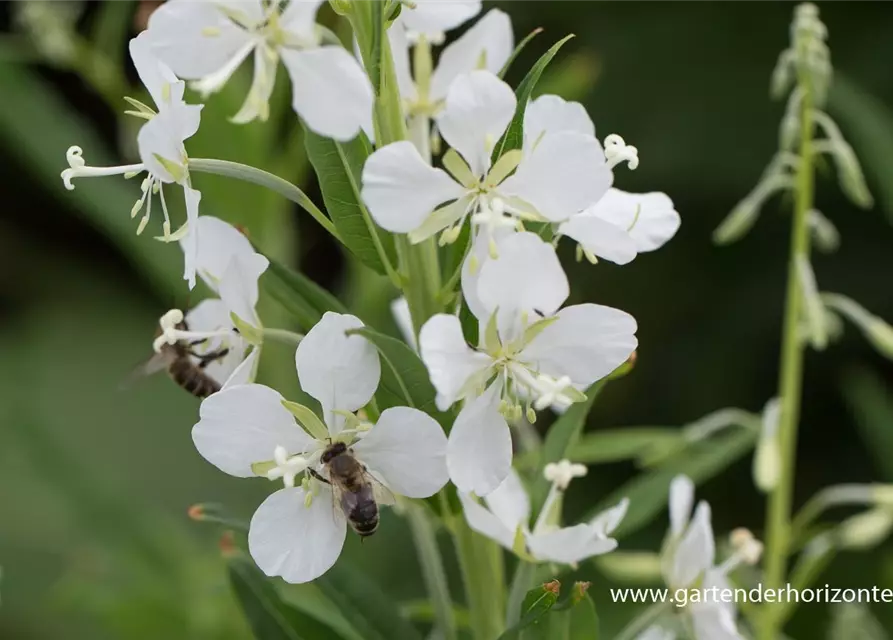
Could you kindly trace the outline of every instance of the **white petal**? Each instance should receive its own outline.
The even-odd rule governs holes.
[[[512,340],[518,332],[521,315],[527,313],[529,324],[536,320],[537,315],[552,316],[569,295],[569,284],[553,247],[535,234],[528,232],[510,234],[498,243],[498,258],[487,262],[482,266],[478,286],[478,295],[487,316],[498,310],[500,336],[505,340]]]
[[[646,252],[658,249],[675,235],[681,224],[681,219],[669,197],[665,193],[655,192],[640,194],[629,193],[612,188],[596,203],[586,211],[584,215],[593,215],[609,222],[627,231],[636,244],[638,251]]]
[[[199,236],[198,223],[201,192],[184,185],[185,206],[187,215],[187,235],[183,238],[182,247],[184,254],[184,278],[188,283],[190,290],[194,287],[196,280],[197,261],[199,250]]]
[[[494,74],[498,73],[508,60],[514,48],[514,41],[510,17],[500,9],[492,9],[460,37],[444,48],[439,57],[437,65],[431,76],[430,97],[433,101],[443,99],[447,94],[451,84],[460,75],[483,68]],[[484,66],[479,66],[483,60]]]
[[[524,148],[529,151],[541,138],[545,134],[557,133],[562,131],[575,132],[593,137],[595,136],[595,127],[584,107],[579,102],[569,102],[556,95],[543,95],[527,103],[524,119]]]
[[[417,89],[411,73],[410,56],[410,44],[406,36],[406,30],[399,19],[388,30],[388,34],[396,79],[401,96],[406,100],[413,101],[417,98]]]
[[[297,0],[289,3],[280,16],[280,27],[296,36],[301,40],[312,42],[316,37],[315,31],[317,11],[324,0]]]
[[[531,152],[527,153],[514,174],[505,180],[499,188],[501,193],[518,197],[533,206],[538,213],[550,221],[562,221],[580,212],[603,196],[612,184],[613,174],[607,166],[601,145],[594,137],[574,132],[564,132],[544,135]]]
[[[339,430],[331,412],[335,410],[355,411],[369,402],[378,386],[380,378],[380,362],[377,349],[361,335],[345,335],[345,331],[364,327],[362,321],[355,316],[326,312],[321,319],[307,334],[300,343],[296,351],[296,367],[302,389],[320,402],[326,415],[326,422],[333,431],[332,436]]]
[[[274,449],[278,446],[285,447],[290,454],[296,454],[309,449],[315,443],[303,430],[281,403],[283,399],[279,393],[263,385],[250,384],[231,387],[211,395],[202,402],[200,409],[200,420],[192,429],[193,442],[203,457],[226,473],[240,477],[250,477],[254,475],[251,464],[272,460]]]
[[[670,528],[671,535],[675,537],[681,536],[688,524],[694,503],[694,485],[690,478],[684,475],[678,475],[672,480],[669,490],[669,506]]]
[[[418,347],[408,303],[405,297],[401,296],[391,302],[390,309],[394,320],[404,340],[414,351],[418,351]]]
[[[572,238],[584,248],[599,257],[620,265],[627,264],[637,256],[637,244],[630,235],[624,229],[598,217],[579,214],[574,216],[559,225],[559,234]]]
[[[679,588],[689,586],[704,572],[713,565],[715,550],[713,534],[710,520],[711,513],[709,504],[703,501],[698,504],[688,529],[679,542],[674,553],[672,566],[671,581],[672,586]]]
[[[198,331],[214,331],[222,329],[233,329],[229,310],[222,300],[214,298],[209,298],[202,301],[188,312],[185,319],[189,330]],[[225,341],[229,351],[226,356],[207,365],[204,372],[222,385],[230,378],[243,361],[247,344],[238,336],[234,334]],[[198,347],[204,353],[216,351],[224,346],[224,338],[212,338]]]
[[[154,46],[155,42],[150,34],[144,31],[130,41],[129,46],[130,55],[141,81],[152,97],[157,106],[161,106],[167,101],[163,98],[170,90],[170,85],[178,82],[178,78],[167,64],[161,61],[157,54]]]
[[[235,386],[249,384],[255,380],[256,376],[257,365],[261,351],[260,346],[255,346],[239,365],[235,368],[223,384],[223,390]]]
[[[736,616],[736,609],[733,603],[707,597],[703,602],[691,603],[691,619],[694,627],[696,640],[743,640],[743,636],[738,632],[735,620]],[[730,585],[720,570],[716,569],[709,569],[705,574],[701,587],[708,594],[715,586],[719,593],[730,590]]]
[[[237,255],[244,256],[250,256],[256,254],[250,242],[243,233],[228,223],[218,218],[211,216],[200,216],[195,227],[201,240],[198,245],[198,252],[196,258],[196,270],[209,287],[216,292],[220,281],[232,257]]]
[[[301,487],[282,489],[271,495],[260,505],[251,520],[248,541],[250,553],[260,569],[268,576],[280,576],[288,583],[303,583],[311,581],[323,574],[334,565],[340,555],[346,535],[346,522],[334,505],[331,490],[324,488],[313,498],[310,507],[305,507],[305,492]]]
[[[615,530],[626,514],[629,504],[628,498],[623,498],[618,504],[600,513],[589,522],[590,526],[598,533],[603,536],[607,536]]]
[[[247,255],[234,255],[230,260],[219,283],[218,291],[220,296],[231,312],[244,321],[254,326],[260,326],[255,309],[258,299],[258,279],[265,271],[269,265],[269,261],[263,256],[253,252]]]
[[[182,169],[183,175],[186,175],[185,156],[185,150],[183,146],[183,138],[179,135],[172,111],[162,110],[141,127],[137,135],[137,141],[140,158],[150,173],[165,183],[173,183],[177,181],[177,177],[170,173],[166,167],[159,161],[158,157],[177,165]]]
[[[492,150],[512,119],[516,106],[516,98],[512,89],[490,71],[473,71],[456,78],[449,87],[444,110],[437,118],[438,127],[444,140],[460,153],[476,176],[481,177],[489,169]]]
[[[490,510],[505,526],[508,530],[514,532],[520,526],[526,529],[530,516],[530,504],[528,495],[518,474],[511,468],[509,473],[503,482],[493,491],[486,496],[485,501]]]
[[[147,30],[154,51],[179,77],[196,80],[215,73],[230,63],[244,47],[252,41],[252,36],[225,16],[212,2],[197,2],[193,0],[170,0],[160,5],[150,16]]]
[[[676,640],[676,636],[675,632],[668,630],[656,625],[652,625],[641,634],[636,637],[636,640]]]
[[[378,474],[393,492],[412,498],[423,498],[431,496],[442,488],[449,479],[446,466],[446,452],[447,440],[441,427],[433,418],[418,410],[407,407],[393,407],[384,411],[373,429],[352,447],[358,458],[372,471]]]
[[[342,141],[352,140],[362,130],[372,127],[373,94],[371,84],[356,59],[341,46],[324,46],[319,48],[303,50],[281,49],[280,54],[290,76],[293,87],[293,98],[292,105],[295,111],[305,122],[309,128],[320,135]]]
[[[463,298],[471,313],[477,318],[485,323],[490,318],[487,308],[478,296],[478,285],[483,265],[490,260],[490,241],[498,243],[511,234],[515,233],[514,229],[502,227],[491,230],[479,226],[477,232],[474,237],[472,247],[463,263],[461,277],[461,282]]]
[[[436,35],[454,29],[479,13],[482,5],[481,0],[421,0],[416,3],[416,9],[403,8],[400,18],[406,28],[419,34]]]
[[[617,547],[616,539],[598,539],[589,524],[579,524],[574,526],[539,534],[529,534],[527,538],[528,546],[531,552],[537,559],[568,564],[573,564],[592,556],[606,553]]]
[[[447,462],[450,478],[461,492],[472,492],[479,496],[485,496],[498,487],[507,476],[511,468],[512,454],[512,443],[509,428],[499,411],[501,383],[497,379],[484,394],[468,402],[456,418],[449,436],[447,450]]]
[[[443,170],[433,168],[422,159],[414,145],[406,140],[382,147],[369,156],[364,166],[362,176],[362,197],[375,221],[386,230],[398,233],[406,233],[419,227],[438,205],[460,198],[466,190]]]
[[[445,410],[460,398],[463,389],[474,375],[482,375],[491,363],[489,356],[475,351],[466,343],[459,319],[453,315],[437,314],[428,320],[422,328],[419,337],[420,355],[427,368],[431,381],[437,392],[437,405],[440,410]]]
[[[544,329],[523,350],[523,359],[532,363],[532,368],[555,377],[569,376],[574,383],[587,386],[607,375],[627,360],[637,346],[635,319],[625,312],[609,307],[588,303],[564,308],[557,315],[558,319]]]
[[[512,550],[516,531],[506,527],[505,523],[498,518],[489,510],[477,502],[467,493],[459,492],[458,495],[463,507],[463,511],[467,522],[471,529],[495,541],[508,550]]]

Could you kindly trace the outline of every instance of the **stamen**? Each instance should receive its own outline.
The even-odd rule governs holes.
[[[163,237],[165,242],[169,242],[171,238],[171,225],[170,218],[163,191],[164,190],[160,188],[161,182],[157,180],[155,184],[159,186],[158,191],[160,195],[161,206],[162,208],[164,220],[163,227]]]

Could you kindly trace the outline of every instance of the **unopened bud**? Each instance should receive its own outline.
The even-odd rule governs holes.
[[[808,212],[808,223],[811,230],[817,246],[822,251],[828,253],[835,251],[839,247],[840,241],[840,236],[834,224],[818,210],[813,209]]]
[[[763,544],[753,536],[752,532],[745,528],[737,528],[731,532],[729,540],[738,555],[744,563],[751,565],[756,565],[759,561],[763,551]]]
[[[865,327],[865,334],[877,351],[889,359],[893,360],[893,327],[881,319],[876,317]]]
[[[848,518],[840,524],[837,531],[840,547],[845,549],[862,550],[873,548],[886,539],[893,527],[893,512],[887,509],[876,508]]]
[[[740,201],[731,212],[720,224],[713,233],[713,242],[720,245],[729,244],[738,240],[748,233],[755,223],[759,215],[759,204],[748,197]]]

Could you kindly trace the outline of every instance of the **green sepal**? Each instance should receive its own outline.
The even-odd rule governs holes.
[[[546,328],[558,320],[558,316],[550,316],[539,320],[526,328],[522,337],[523,345],[527,345],[531,342]]]
[[[473,188],[478,181],[465,161],[458,153],[455,149],[450,148],[442,157],[442,163],[444,168],[463,186],[467,188]]]
[[[153,109],[142,102],[133,98],[124,95],[123,99],[129,104],[135,108],[139,113],[150,117],[156,115],[156,113]]]
[[[524,561],[534,563],[536,561],[530,553],[528,553],[526,546],[526,539],[522,529],[519,525],[516,529],[511,551],[519,558]]]
[[[501,183],[510,174],[517,168],[521,161],[523,153],[520,149],[513,149],[502,154],[492,167],[489,172],[486,179],[486,184],[495,186]]]
[[[251,464],[251,469],[254,474],[258,476],[265,477],[269,471],[276,467],[277,465],[275,461],[270,460],[270,461],[257,462]]]
[[[282,400],[282,405],[296,418],[298,422],[307,433],[317,440],[323,441],[329,438],[329,432],[322,420],[309,408],[296,402],[286,400]]]
[[[257,328],[238,317],[235,313],[231,312],[230,315],[231,320],[234,326],[238,331],[241,337],[247,341],[250,344],[257,346],[263,345],[263,334],[262,329]]]
[[[485,329],[484,342],[484,346],[487,352],[491,354],[495,354],[499,352],[501,348],[501,345],[499,337],[497,321],[497,310],[492,313]]]
[[[173,178],[175,182],[182,183],[188,175],[187,170],[182,166],[171,160],[164,158],[157,153],[153,155],[155,158],[162,166]]]

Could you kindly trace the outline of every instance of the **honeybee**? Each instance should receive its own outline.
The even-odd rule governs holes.
[[[182,341],[162,345],[161,350],[133,372],[124,386],[128,386],[132,381],[164,370],[176,384],[198,398],[204,398],[220,390],[222,385],[207,373],[206,369],[211,363],[222,360],[229,352],[228,346],[204,353],[197,352],[195,347],[208,341],[203,339],[190,342]],[[188,331],[188,326],[185,320],[176,325],[177,330]]]
[[[352,529],[362,538],[370,536],[377,530],[379,522],[379,502],[386,504],[393,504],[393,497],[387,489],[368,473],[366,468],[353,454],[344,442],[333,442],[323,452],[320,459],[328,474],[328,480],[314,473],[318,479],[332,486],[336,501],[339,505]]]

